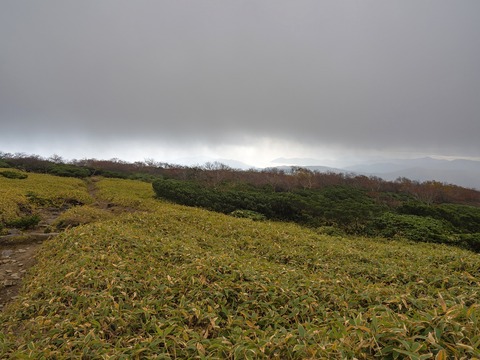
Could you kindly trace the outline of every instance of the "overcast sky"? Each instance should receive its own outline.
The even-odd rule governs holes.
[[[277,157],[312,157],[334,166],[335,161],[375,155],[406,157],[429,155],[480,158],[480,1],[404,0],[351,1],[291,0],[169,0],[110,0],[44,1],[2,0],[0,7],[0,151],[36,153],[45,156],[55,153],[68,158],[96,157],[100,159],[116,157],[134,161],[149,158],[164,161],[200,155],[241,160],[259,166]]]

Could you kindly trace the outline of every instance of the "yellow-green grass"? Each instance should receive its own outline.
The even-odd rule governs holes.
[[[96,190],[96,195],[99,200],[111,203],[115,205],[129,208],[137,210],[142,210],[146,211],[151,210],[159,204],[154,198],[154,192],[150,183],[132,180],[115,179],[105,178],[96,178],[94,182]]]
[[[57,228],[62,229],[69,227],[82,225],[103,220],[111,219],[114,215],[110,212],[106,210],[98,208],[89,204],[84,206],[76,206],[69,209],[59,215],[52,225]]]
[[[127,180],[97,177],[86,181],[91,182],[96,202],[96,203],[84,206],[77,206],[67,210],[59,216],[53,225],[60,228],[64,228],[68,226],[76,226],[109,219],[115,216],[114,211],[109,211],[105,209],[96,207],[100,203],[106,203],[112,206],[112,210],[116,207],[126,208],[132,211],[145,211],[155,209],[160,203],[154,199],[154,194],[151,184],[143,182]]]
[[[0,176],[0,222],[10,222],[19,218],[26,210],[31,211],[39,207],[46,206],[60,207],[67,203],[78,203],[87,204],[92,202],[92,199],[88,193],[85,183],[80,179],[60,177],[44,174],[28,173],[27,179],[12,179]],[[0,171],[5,170],[13,171],[10,169],[0,169]]]
[[[120,215],[114,219],[76,227],[45,243],[19,297],[1,315],[0,355],[13,358],[295,358],[432,358],[465,358],[480,357],[478,328],[480,287],[479,256],[467,251],[440,245],[391,240],[325,236],[292,224],[253,221],[166,203],[149,198],[148,184],[118,180],[102,180],[97,184],[104,197],[115,203],[120,202],[151,211]]]

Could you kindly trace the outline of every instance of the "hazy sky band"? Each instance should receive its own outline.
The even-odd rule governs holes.
[[[315,147],[320,145],[359,150],[429,152],[445,155],[480,156],[480,2],[476,1],[210,1],[2,1],[0,8],[0,140],[30,138],[37,135],[79,136],[91,141],[106,139],[114,144],[125,140],[169,144],[176,147],[233,145],[248,146],[263,138]]]

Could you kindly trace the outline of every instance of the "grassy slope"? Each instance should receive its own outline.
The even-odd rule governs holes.
[[[249,221],[153,200],[151,186],[145,183],[112,179],[99,181],[97,197],[140,211],[72,229],[45,244],[22,295],[1,316],[0,354],[4,357],[66,358],[83,356],[89,358],[107,357],[222,358],[228,357],[245,358],[370,357],[374,355],[386,357],[432,355],[479,356],[480,339],[477,329],[480,278],[478,254],[445,246],[373,239],[327,237],[291,224]]]

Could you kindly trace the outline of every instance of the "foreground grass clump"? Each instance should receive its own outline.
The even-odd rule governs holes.
[[[84,206],[77,206],[69,209],[64,212],[53,222],[53,226],[59,229],[64,229],[69,227],[73,227],[103,220],[111,219],[113,216],[113,214],[105,210],[94,207],[90,205]]]
[[[134,182],[103,180],[97,184],[99,195],[115,204],[122,202],[150,211],[122,215],[114,219],[77,227],[46,243],[20,297],[1,316],[0,354],[4,357],[23,358],[248,358],[383,358],[478,357],[480,341],[478,330],[480,277],[477,254],[443,245],[376,239],[331,237],[291,224],[252,221],[148,199],[146,187]]]

